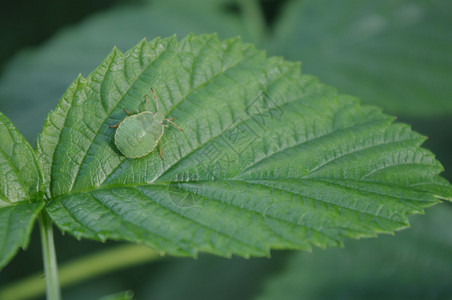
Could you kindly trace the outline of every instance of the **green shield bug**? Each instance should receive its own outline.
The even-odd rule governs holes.
[[[175,118],[167,118],[160,112],[157,98],[153,89],[151,88],[156,104],[157,112],[151,112],[149,109],[149,97],[145,95],[146,102],[145,111],[137,113],[132,113],[124,109],[124,110],[129,116],[125,117],[121,122],[115,125],[109,125],[113,128],[117,128],[114,137],[114,142],[119,151],[128,158],[140,158],[145,156],[152,152],[158,145],[159,149],[159,154],[162,160],[164,159],[161,147],[159,143],[164,133],[165,128],[170,123],[181,131],[183,130],[171,120]]]

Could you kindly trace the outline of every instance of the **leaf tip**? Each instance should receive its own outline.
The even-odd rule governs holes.
[[[75,81],[77,83],[79,83],[84,80],[84,78],[82,74],[80,73],[79,73],[76,78]]]
[[[122,53],[118,48],[116,45],[114,46],[113,47],[113,48],[111,52],[111,54],[116,56],[117,55],[121,55]]]
[[[75,231],[71,234],[73,234],[75,238],[79,241],[81,241],[82,237],[83,237],[83,233],[79,231]]]
[[[97,237],[102,243],[105,243],[107,240],[107,236],[103,234],[99,233],[98,232]]]

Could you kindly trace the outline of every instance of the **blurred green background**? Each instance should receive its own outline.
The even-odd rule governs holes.
[[[32,1],[20,0],[3,3],[0,15],[1,44],[0,51],[0,108],[33,145],[47,114],[56,104],[68,85],[81,73],[86,76],[98,65],[115,45],[124,52],[143,38],[151,39],[176,34],[180,39],[192,31],[197,34],[216,32],[222,38],[239,36],[271,55],[284,56],[287,60],[302,61],[302,72],[313,74],[342,92],[360,97],[364,103],[381,106],[388,114],[397,116],[399,121],[409,123],[417,131],[430,137],[424,146],[435,153],[446,169],[444,175],[450,182],[452,174],[452,0],[413,1],[403,0],[298,0],[286,1],[180,0],[128,0]],[[314,249],[312,253],[275,251],[270,259],[225,259],[202,254],[198,259],[165,257],[161,260],[117,272],[63,289],[64,299],[98,299],[102,296],[130,289],[134,291],[136,299],[452,299],[452,205],[442,204],[427,210],[426,216],[412,216],[412,229],[374,239],[347,242],[344,249]],[[5,285],[42,270],[39,236],[35,229],[28,251],[20,252],[0,274],[0,285]],[[60,265],[75,258],[118,245],[115,241],[102,244],[62,235],[56,230],[56,247]]]

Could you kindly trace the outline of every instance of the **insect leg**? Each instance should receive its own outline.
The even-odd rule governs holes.
[[[162,150],[161,143],[159,143],[158,146],[158,151],[160,156],[163,161],[164,159],[164,158]]]
[[[168,118],[170,119],[166,119],[164,120],[170,123],[174,126],[181,131],[182,131],[184,130],[175,123],[171,121],[175,118]]]

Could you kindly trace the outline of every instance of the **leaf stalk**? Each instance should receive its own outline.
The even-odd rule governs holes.
[[[39,216],[39,223],[41,239],[43,260],[44,266],[46,286],[46,294],[48,300],[61,300],[61,293],[59,284],[58,271],[57,261],[54,242],[52,223],[50,218],[45,211],[42,211]]]

